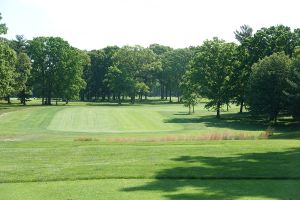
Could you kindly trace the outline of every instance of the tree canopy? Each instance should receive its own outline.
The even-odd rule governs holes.
[[[146,100],[150,96],[160,96],[162,100],[172,101],[172,97],[177,97],[177,101],[181,102],[191,110],[197,103],[200,97],[206,98],[206,108],[216,110],[218,119],[223,106],[232,103],[240,105],[240,113],[245,109],[262,116],[266,116],[271,120],[276,120],[280,113],[292,115],[296,119],[300,119],[299,107],[300,103],[300,70],[299,65],[300,28],[293,30],[288,26],[280,25],[262,28],[255,32],[249,25],[243,25],[233,33],[238,43],[230,43],[218,38],[206,40],[199,46],[175,49],[168,46],[155,43],[147,47],[137,46],[108,46],[104,48],[87,51],[83,51],[73,47],[66,41],[59,37],[36,37],[29,41],[22,35],[17,35],[12,41],[1,37],[0,44],[0,97],[10,102],[10,97],[18,97],[24,106],[29,97],[37,97],[42,99],[43,104],[50,105],[53,99],[67,101],[80,99],[84,101],[114,101],[120,103],[127,100],[133,103]],[[8,30],[5,23],[0,23],[0,35],[5,34]],[[0,22],[2,17],[0,12]]]
[[[236,50],[236,45],[233,43],[227,43],[223,40],[218,39],[217,37],[212,40],[208,40],[203,43],[199,50],[194,58],[191,63],[192,77],[193,82],[198,85],[200,95],[209,99],[209,101],[206,105],[207,108],[214,108],[217,112],[217,118],[221,117],[220,116],[221,106],[229,102],[231,95],[232,87],[230,83],[234,70],[239,64],[235,58]]]

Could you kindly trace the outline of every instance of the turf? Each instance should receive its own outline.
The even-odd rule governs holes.
[[[298,200],[300,195],[299,189],[300,185],[299,181],[286,181],[262,180],[258,181],[252,180],[174,180],[167,179],[157,182],[151,179],[107,179],[103,180],[64,181],[53,182],[31,183],[1,184],[0,189],[1,199],[16,200],[39,200],[43,199],[50,200],[85,200],[89,199],[93,200],[97,199],[122,200],[134,199],[161,200],[166,200],[170,199],[179,200],[193,200],[197,199],[214,200],[276,200],[280,199],[285,200]]]
[[[182,127],[179,125],[169,123],[169,124],[164,123],[163,116],[159,113],[150,109],[141,109],[138,107],[129,108],[127,107],[68,107],[70,108],[65,108],[56,113],[50,123],[47,127],[47,129],[52,130],[78,132],[136,132],[159,131],[171,131],[176,130]]]
[[[32,105],[25,107],[14,105],[8,106],[0,103],[0,199],[8,200],[55,199],[69,200],[86,199],[180,199],[186,200],[199,199],[261,199],[265,200],[274,199],[298,199],[300,182],[300,145],[298,124],[286,119],[281,119],[281,123],[275,128],[275,135],[268,139],[260,139],[256,136],[250,140],[234,140],[206,141],[198,138],[199,135],[228,133],[233,134],[245,133],[257,136],[263,132],[268,125],[259,119],[250,119],[245,115],[236,114],[237,108],[232,106],[230,112],[223,112],[223,119],[216,120],[212,111],[205,110],[202,103],[197,107],[195,115],[186,115],[186,108],[179,104],[166,104],[130,105],[118,106],[96,103],[92,104],[74,103],[68,106],[38,106]]]
[[[28,143],[19,143],[17,146],[12,143],[2,145],[0,156],[0,182],[17,182],[71,180],[98,179],[104,179],[111,178],[115,179],[146,178],[186,178],[190,179],[197,178],[228,178],[232,179],[239,178],[300,178],[300,142],[296,141],[261,141],[236,141],[214,142],[198,142],[194,144],[122,144],[113,144],[107,145],[94,142],[67,142],[40,144],[38,146]]]

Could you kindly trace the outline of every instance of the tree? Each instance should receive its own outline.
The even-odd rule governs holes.
[[[108,85],[111,90],[118,98],[121,104],[121,96],[129,96],[131,99],[131,103],[134,103],[137,93],[144,93],[140,95],[148,96],[147,95],[148,88],[151,88],[151,83],[153,83],[154,74],[157,68],[159,68],[159,62],[157,62],[157,58],[153,51],[139,46],[129,47],[131,46],[126,46],[121,48],[114,54],[113,59],[113,65],[109,69],[106,78]],[[146,85],[147,87],[143,87]]]
[[[220,114],[221,106],[228,103],[231,97],[232,91],[231,78],[232,80],[233,71],[239,63],[237,61],[235,57],[236,53],[236,45],[233,43],[227,43],[223,40],[216,38],[212,39],[214,40],[209,40],[205,41],[201,47],[200,46],[198,52],[191,62],[191,67],[192,79],[193,83],[198,86],[200,95],[209,99],[209,102],[204,106],[207,108],[214,108],[217,112],[216,118],[220,118]]]
[[[84,61],[82,61],[82,56],[77,49],[75,49],[69,45],[69,43],[58,37],[38,37],[30,41],[28,50],[30,56],[33,61],[32,67],[33,85],[33,92],[35,96],[42,96],[42,104],[50,105],[53,97],[60,98],[66,98],[67,101],[70,98],[74,98],[85,85],[82,76]]]
[[[13,90],[15,69],[14,69],[16,61],[16,54],[14,50],[10,48],[6,42],[2,41],[0,41],[0,89],[0,97],[7,97],[8,101],[8,103],[10,103],[10,99],[9,97],[11,94]]]
[[[292,60],[292,62],[289,74],[288,81],[288,88],[286,92],[288,103],[288,108],[290,112],[296,120],[300,120],[300,48],[297,48],[295,52],[295,54]]]
[[[252,36],[253,30],[249,25],[242,25],[241,27],[240,25],[240,30],[236,30],[235,33],[234,31],[235,37],[241,44],[245,42],[244,41]]]
[[[290,27],[280,25],[276,26],[272,26],[268,28],[263,28],[257,31],[251,38],[248,42],[248,48],[250,55],[250,57],[251,65],[257,62],[258,62],[259,59],[263,59],[265,56],[269,56],[277,52],[285,52],[286,55],[292,56],[294,49],[297,45],[297,41],[295,35],[296,34],[291,31]]]
[[[238,105],[240,105],[240,114],[241,112],[242,114],[245,101],[245,95],[247,83],[249,79],[249,77],[251,73],[251,64],[249,56],[250,56],[248,48],[249,46],[249,40],[251,39],[253,30],[250,26],[246,25],[240,26],[240,30],[237,30],[233,33],[235,34],[235,38],[238,40],[240,44],[237,48],[237,58],[239,61],[240,65],[234,70],[234,74],[232,80],[233,91],[234,101]]]
[[[282,52],[280,53],[275,53],[262,59],[258,63],[254,64],[252,73],[249,80],[249,84],[248,89],[247,96],[249,103],[249,110],[256,114],[268,115],[270,121],[274,121],[276,123],[279,112],[285,109],[286,101],[286,97],[284,92],[287,88],[287,77],[289,65],[290,60],[288,56]]]
[[[160,56],[167,52],[172,50],[172,49],[171,47],[158,44],[151,44],[148,48],[152,50],[156,55]]]
[[[159,81],[160,93],[161,99],[163,99],[167,98],[167,83],[168,83],[167,79],[168,75],[164,69],[166,68],[163,66],[162,65],[159,71],[158,70],[156,76]],[[151,44],[148,48],[152,50],[157,56],[160,62],[162,62],[162,61],[164,54],[168,52],[173,50],[171,47],[158,44]]]
[[[2,38],[0,38],[0,87],[0,97],[4,97],[4,95],[7,99],[8,103],[10,103],[10,96],[14,90],[14,75],[15,77],[14,67],[16,60],[16,54],[14,50],[9,47],[9,43],[6,39]],[[0,23],[0,35],[5,34],[6,34],[8,29],[7,30],[6,24],[2,23]],[[2,19],[1,13],[0,12],[0,22]]]
[[[90,60],[90,64],[84,66],[84,79],[86,83],[86,87],[81,93],[81,98],[83,101],[85,96],[87,100],[93,100],[91,99],[97,100],[101,97],[102,102],[103,101],[107,98],[109,100],[110,100],[111,92],[109,87],[108,86],[108,82],[104,81],[106,80],[106,76],[108,72],[108,67],[113,66],[113,62],[112,58],[114,54],[118,51],[119,47],[115,46],[108,46],[104,48],[99,50],[93,50],[88,52],[88,55]]]
[[[102,90],[104,85],[103,81],[106,73],[104,64],[105,54],[103,50],[93,50],[89,52],[88,51],[89,58],[90,56],[90,60],[91,68],[90,66],[91,72],[89,79],[87,81],[87,86],[86,90],[88,90],[89,94],[89,99],[90,101],[93,96],[96,101],[99,97],[101,97],[103,92]]]
[[[182,91],[182,102],[185,104],[183,105],[189,108],[189,112],[187,113],[191,114],[191,107],[194,114],[194,106],[198,104],[198,100],[200,96],[198,95],[197,90],[197,86],[191,82],[191,72],[189,69],[184,75],[180,84],[180,87]]]
[[[189,63],[192,56],[192,52],[187,48],[185,49],[177,49],[164,53],[162,57],[162,64],[164,76],[165,83],[169,92],[169,100],[171,103],[172,99],[172,94],[175,93],[178,98],[178,102],[179,102],[180,92],[181,92],[179,86],[183,76],[187,69],[188,63]]]
[[[15,68],[15,74],[16,72],[15,79],[15,89],[18,94],[21,104],[26,105],[26,102],[29,97],[31,93],[31,91],[28,82],[29,79],[31,74],[31,61],[27,54],[22,52],[17,55],[17,60]]]
[[[66,65],[62,68],[62,72],[58,75],[60,76],[60,80],[64,80],[59,86],[61,87],[60,92],[58,92],[57,97],[62,97],[60,98],[64,99],[67,104],[70,99],[77,100],[79,99],[79,94],[82,89],[86,87],[86,83],[83,78],[82,76],[83,72],[83,66],[88,65],[90,61],[88,56],[85,52],[75,48],[71,47],[69,50],[69,53]]]
[[[8,33],[7,32],[8,28],[7,28],[5,23],[0,23],[0,35]],[[0,22],[2,19],[1,13],[0,12]]]
[[[127,80],[122,71],[116,66],[112,66],[108,68],[108,72],[106,75],[106,79],[105,79],[108,85],[108,86],[114,94],[116,94],[118,98],[118,103],[121,104],[121,95],[126,89],[128,82],[127,84]]]
[[[10,44],[11,48],[13,48],[17,53],[21,53],[21,52],[25,53],[27,52],[27,48],[28,44],[27,41],[23,35],[16,35],[16,39],[11,41]]]

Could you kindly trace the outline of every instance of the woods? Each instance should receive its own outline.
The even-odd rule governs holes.
[[[29,97],[35,97],[42,98],[43,104],[50,105],[53,99],[68,101],[72,100],[93,101],[114,101],[120,104],[124,101],[129,101],[133,104],[137,101],[143,101],[149,96],[159,96],[163,100],[182,102],[188,107],[190,113],[193,106],[197,104],[198,98],[207,98],[206,108],[215,110],[217,119],[221,117],[222,106],[234,103],[240,106],[241,113],[246,109],[255,114],[266,116],[270,120],[276,122],[279,113],[288,113],[299,119],[299,96],[300,66],[299,57],[300,33],[299,29],[292,30],[287,26],[279,25],[261,29],[254,33],[252,27],[244,25],[233,33],[238,43],[230,43],[216,37],[211,40],[205,40],[201,46],[177,49],[158,44],[152,44],[147,48],[139,46],[109,46],[102,49],[87,51],[80,50],[73,47],[66,41],[58,37],[37,37],[27,41],[23,36],[17,35],[15,40],[9,41],[1,37],[0,48],[0,96],[10,102],[10,96],[18,97],[24,106]],[[0,33],[4,35],[7,31],[6,25],[2,23]],[[176,101],[173,97],[177,97]]]

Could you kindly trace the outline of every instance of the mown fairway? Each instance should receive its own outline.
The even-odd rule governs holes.
[[[275,129],[275,135],[268,139],[257,139],[268,126],[257,120],[250,120],[236,115],[237,110],[233,105],[229,112],[224,112],[222,120],[215,120],[214,112],[206,111],[202,104],[196,108],[196,113],[190,116],[186,114],[186,108],[179,104],[127,105],[121,106],[97,104],[72,103],[68,106],[32,106],[25,107],[0,105],[0,199],[19,200],[59,199],[63,200],[94,199],[191,199],[237,199],[241,200],[250,199],[300,199],[300,131],[298,124],[290,124],[289,119],[282,119],[282,123]],[[231,134],[236,135],[246,134],[249,140],[233,140],[203,141],[202,135],[225,135]]]

